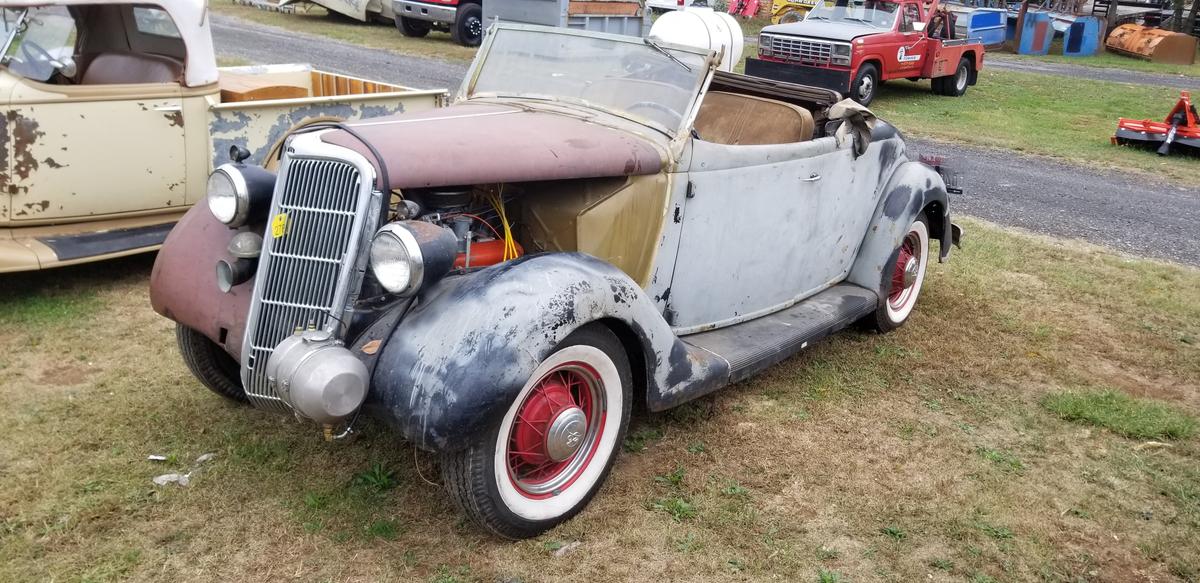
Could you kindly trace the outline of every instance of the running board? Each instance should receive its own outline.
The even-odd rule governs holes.
[[[168,223],[141,227],[114,229],[106,231],[46,237],[36,239],[53,250],[59,262],[123,252],[139,249],[151,249],[162,244],[175,223]]]
[[[735,325],[682,337],[682,341],[693,347],[712,353],[728,362],[730,371],[729,384],[744,380],[792,356],[812,343],[847,327],[875,310],[878,304],[878,298],[875,292],[853,284],[840,284],[815,295],[787,309]]]

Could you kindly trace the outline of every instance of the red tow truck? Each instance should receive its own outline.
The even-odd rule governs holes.
[[[884,81],[895,79],[932,79],[933,93],[958,97],[977,81],[978,71],[983,67],[984,47],[977,41],[956,38],[952,14],[939,6],[937,0],[824,0],[811,10],[804,21],[765,27],[760,35],[758,58],[747,58],[745,70],[747,75],[835,90],[866,106],[873,100]]]
[[[396,25],[401,34],[408,37],[425,37],[432,29],[450,33],[454,41],[462,45],[472,47],[480,45],[484,34],[482,0],[383,0],[392,2]]]

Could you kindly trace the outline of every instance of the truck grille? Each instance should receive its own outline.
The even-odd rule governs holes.
[[[828,66],[832,57],[833,43],[779,35],[763,35],[762,39],[770,43],[771,56],[787,61],[808,65]]]
[[[255,290],[247,323],[242,362],[244,387],[253,404],[261,408],[285,412],[290,410],[267,378],[266,364],[275,347],[299,328],[336,329],[352,294],[356,295],[361,275],[356,276],[357,255],[364,228],[375,226],[364,224],[364,206],[371,198],[369,188],[364,188],[360,171],[349,163],[319,159],[295,158],[286,161],[276,189],[255,284]]]

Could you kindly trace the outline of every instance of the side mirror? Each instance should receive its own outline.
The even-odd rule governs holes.
[[[923,32],[926,27],[926,23],[922,22],[912,22],[912,28],[914,32]]]

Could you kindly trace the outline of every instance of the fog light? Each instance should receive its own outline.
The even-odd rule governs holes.
[[[216,277],[218,288],[223,292],[228,293],[236,286],[246,282],[254,275],[256,261],[248,259],[237,259],[232,262],[224,260],[218,260],[216,267]]]

